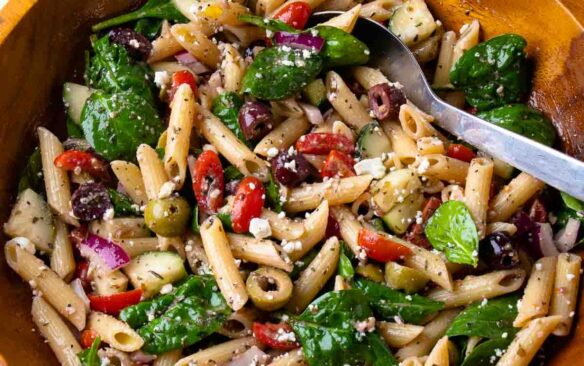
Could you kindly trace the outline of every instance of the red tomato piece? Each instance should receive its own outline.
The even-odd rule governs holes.
[[[299,138],[296,144],[296,148],[300,153],[322,155],[327,155],[333,150],[348,154],[354,153],[355,147],[352,141],[347,137],[341,134],[327,133],[309,133]]]
[[[108,166],[105,162],[94,155],[88,152],[76,150],[68,150],[57,156],[54,161],[54,165],[58,168],[77,173],[85,172],[96,178],[104,180],[109,180]]]
[[[97,332],[94,330],[90,329],[86,329],[81,332],[80,336],[80,340],[81,346],[85,349],[91,347],[94,341],[97,337]]]
[[[171,88],[169,92],[169,101],[172,101],[175,93],[179,86],[183,84],[186,84],[190,86],[193,93],[196,97],[198,95],[198,91],[197,82],[195,77],[190,71],[184,70],[175,72],[172,76],[172,84]]]
[[[476,154],[469,148],[464,145],[460,144],[452,144],[448,147],[447,156],[452,158],[464,161],[469,162],[476,157]]]
[[[373,231],[363,228],[359,230],[358,240],[358,244],[365,250],[368,257],[380,262],[384,262],[393,261],[411,253],[410,249],[387,238]]]
[[[265,189],[260,180],[252,176],[247,176],[240,181],[233,203],[231,213],[233,230],[237,233],[244,233],[249,231],[249,225],[251,220],[260,216],[265,200]]]
[[[299,347],[298,342],[289,340],[281,341],[283,340],[277,340],[284,334],[293,333],[292,327],[286,323],[263,323],[254,322],[252,329],[255,338],[261,343],[273,349],[285,351],[291,350]]]
[[[88,261],[83,259],[77,262],[74,277],[80,279],[82,285],[85,291],[87,291],[91,290],[91,281],[89,277],[88,270],[89,272],[89,265]]]
[[[303,29],[307,22],[311,14],[311,8],[309,4],[305,2],[301,1],[292,2],[281,8],[273,17],[273,18],[281,21],[297,29]]]
[[[136,304],[140,301],[143,292],[141,288],[111,295],[95,296],[97,295],[88,295],[90,302],[90,309],[113,315],[117,315],[121,310],[129,306]]]
[[[321,171],[321,175],[323,178],[328,177],[345,177],[356,176],[353,168],[354,162],[350,155],[334,150],[332,150],[327,157],[327,158]]]
[[[210,214],[216,213],[223,203],[224,192],[225,188],[223,170],[219,157],[213,150],[206,150],[198,157],[191,169],[191,173],[193,184],[193,189],[199,207],[201,211]]]

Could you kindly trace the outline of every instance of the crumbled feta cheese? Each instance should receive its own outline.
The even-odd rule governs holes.
[[[355,329],[360,333],[371,332],[375,331],[375,326],[376,320],[374,317],[370,317],[365,320],[361,321],[356,321],[354,324]]]
[[[216,153],[218,153],[218,152],[214,145],[210,144],[205,144],[202,149],[204,150],[202,151],[208,151],[208,150],[212,151]]]
[[[279,151],[276,147],[270,147],[272,148],[268,149],[267,154],[268,157],[272,158],[278,155]]]
[[[376,157],[378,158],[366,159],[362,160],[353,166],[357,175],[362,175],[369,174],[373,176],[373,178],[378,179],[382,178],[385,175],[386,169],[380,157]]]
[[[140,44],[136,39],[132,39],[129,41],[129,45],[132,47],[137,49],[140,48]]]
[[[249,228],[249,232],[257,239],[261,239],[266,238],[272,235],[271,227],[268,220],[263,219],[259,218],[253,218],[250,222]]]
[[[24,237],[15,237],[11,240],[14,242],[20,247],[26,251],[32,254],[35,254],[36,250],[36,249],[34,245],[28,238]]]
[[[572,281],[576,276],[574,274],[568,273],[566,276],[566,277],[568,281]]]
[[[417,170],[417,173],[421,175],[425,173],[428,169],[430,167],[430,163],[428,159],[426,158],[422,158]]]
[[[286,215],[284,211],[281,211],[278,215],[277,214],[278,218],[282,219],[286,217]]]
[[[170,293],[173,289],[173,285],[169,283],[170,284],[165,284],[160,290],[160,294],[166,294]]]
[[[171,196],[176,187],[175,183],[171,181],[166,181],[161,187],[158,196],[159,199],[163,199],[167,198]]]
[[[115,212],[113,208],[111,207],[107,209],[106,210],[103,215],[103,220],[112,220],[114,217]]]
[[[166,71],[156,71],[154,77],[154,81],[157,86],[162,89],[166,88],[170,81],[170,76],[168,72]]]
[[[291,253],[302,249],[302,242],[298,241],[291,241],[289,242],[285,240],[284,239],[281,243],[282,249],[287,253]]]

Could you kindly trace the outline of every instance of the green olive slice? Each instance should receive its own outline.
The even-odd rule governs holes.
[[[288,302],[292,295],[293,285],[291,280],[287,273],[281,270],[269,267],[261,267],[250,274],[246,282],[246,288],[251,299],[257,308],[267,311],[271,311],[281,308]]]

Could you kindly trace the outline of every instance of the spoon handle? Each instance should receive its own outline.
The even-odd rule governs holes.
[[[496,157],[558,189],[567,193],[579,199],[584,201],[584,162],[580,161],[544,145],[490,123],[458,109],[437,98],[433,98],[427,111],[436,118],[437,124],[449,132],[492,156]]]

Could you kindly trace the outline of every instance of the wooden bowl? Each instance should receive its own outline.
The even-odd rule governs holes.
[[[0,12],[0,138],[3,154],[0,164],[0,222],[6,221],[14,195],[18,177],[25,163],[25,158],[37,143],[33,133],[37,126],[44,125],[61,130],[53,125],[62,113],[61,88],[88,43],[89,25],[100,19],[119,13],[140,0],[121,1],[113,0],[11,0]],[[500,33],[513,32],[520,34],[528,40],[530,55],[535,59],[536,70],[533,92],[529,103],[548,114],[560,133],[563,150],[584,160],[584,31],[580,22],[584,22],[584,3],[580,0],[530,0],[426,0],[436,15],[450,29],[458,29],[472,17],[480,20],[484,35],[488,38]],[[36,366],[57,364],[49,348],[35,331],[30,316],[31,290],[6,266],[2,249],[0,256],[0,352],[11,366]],[[552,365],[579,364],[584,337],[584,330],[580,321],[576,326],[573,337],[562,341],[564,345],[553,358]]]

